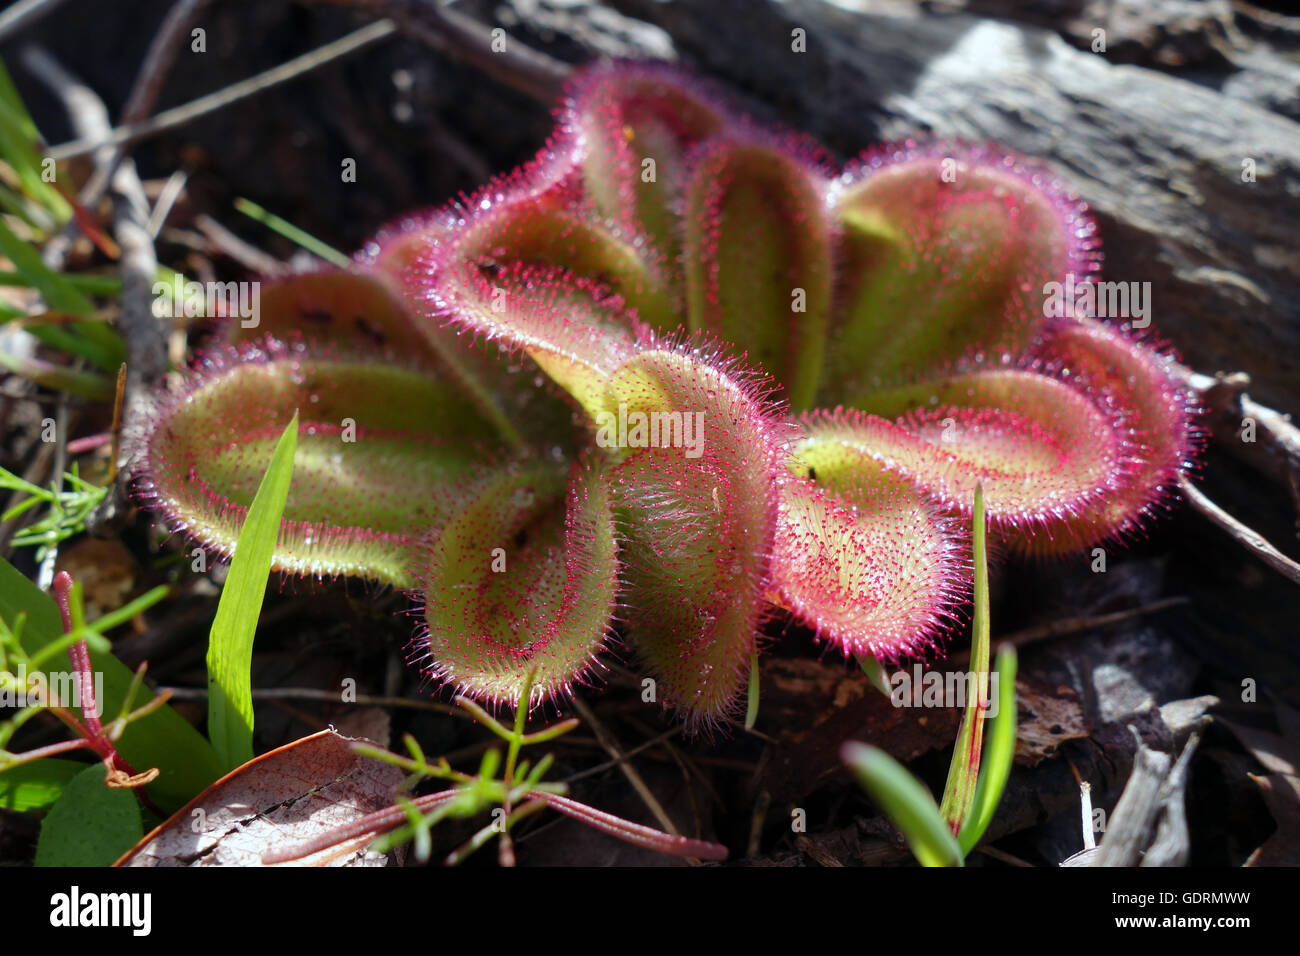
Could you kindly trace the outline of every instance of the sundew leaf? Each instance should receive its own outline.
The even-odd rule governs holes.
[[[1143,346],[1115,329],[1093,321],[1085,320],[1054,327],[1035,349],[1044,360],[1068,370],[1074,387],[1086,393],[1093,402],[1115,416],[1113,431],[1123,436],[1127,451],[1128,466],[1121,479],[1093,503],[1087,514],[1094,525],[1122,535],[1140,529],[1157,510],[1176,495],[1179,481],[1192,462],[1201,437],[1196,421],[1200,408],[1193,393],[1180,383],[1172,367],[1173,358]]]
[[[618,449],[610,475],[624,547],[629,635],[657,683],[657,699],[686,713],[694,726],[709,726],[736,715],[744,692],[770,578],[769,564],[775,528],[785,434],[751,384],[693,353],[649,349],[625,363],[610,380],[606,411],[598,420],[597,444]]]
[[[424,634],[414,642],[411,656],[426,674],[468,696],[525,708],[542,700],[568,696],[574,684],[584,682],[595,667],[613,619],[619,567],[608,490],[596,467],[585,462],[575,466],[566,488],[565,471],[553,462],[525,462],[484,475],[466,495],[465,504],[443,524],[433,527],[422,556],[421,587],[426,605]],[[520,701],[527,685],[532,700]]]
[[[1018,357],[1046,322],[1046,285],[1073,273],[1080,281],[1095,270],[1093,224],[1081,203],[1064,194],[1048,175],[1017,160],[988,150],[938,146],[872,152],[846,173],[831,201],[841,233],[837,249],[837,283],[823,404],[857,404],[862,393],[902,381],[928,377],[957,360],[977,355]]]
[[[522,351],[589,413],[595,415],[603,406],[606,386],[613,372],[637,353],[649,332],[625,312],[622,300],[563,270],[546,267],[515,266],[486,277],[461,268],[459,279],[441,287],[450,295],[443,307],[454,322],[507,348]]]
[[[790,480],[783,489],[773,562],[774,600],[847,655],[893,660],[925,651],[953,623],[955,610],[966,595],[969,566],[964,543],[955,525],[905,477],[864,466],[855,471],[853,482],[839,482],[835,495],[805,479]]]
[[[560,124],[583,144],[581,159],[584,187],[600,212],[628,231],[648,236],[661,262],[675,263],[680,252],[676,208],[685,187],[687,155],[693,146],[733,122],[701,87],[669,68],[646,64],[624,64],[594,68],[581,73],[570,88]]]
[[[292,481],[299,418],[296,411],[279,437],[240,532],[210,633],[207,659],[209,697],[208,736],[228,771],[252,759],[253,711],[250,676],[253,645],[273,558],[282,514]]]
[[[397,586],[413,585],[412,556],[423,533],[459,505],[462,480],[474,467],[506,453],[474,403],[427,370],[384,356],[335,358],[303,345],[289,346],[270,340],[261,348],[215,353],[176,400],[161,408],[134,448],[138,495],[161,511],[172,529],[184,531],[217,556],[229,555],[284,421],[298,410],[301,414],[294,483],[286,503],[272,566],[275,570],[306,576],[358,576]]]
[[[221,292],[229,313],[219,338],[227,344],[255,343],[269,336],[326,347],[336,356],[388,354],[401,357],[403,363],[427,366],[433,376],[456,387],[494,427],[502,440],[513,445],[521,442],[520,428],[528,416],[519,414],[524,389],[507,374],[495,357],[484,354],[454,334],[416,321],[401,295],[402,277],[379,268],[324,268],[242,286],[229,282]],[[254,290],[257,298],[235,304],[250,316],[230,308],[229,288]],[[396,269],[398,260],[384,260]]]
[[[483,196],[469,202],[468,220],[425,266],[433,286],[477,279],[491,286],[495,275],[506,270],[533,269],[563,270],[590,285],[622,298],[625,308],[646,324],[662,330],[675,329],[681,321],[667,289],[667,279],[640,235],[618,232],[586,213],[581,206],[558,206],[547,193],[535,196],[494,198]]]
[[[693,158],[686,196],[684,261],[687,284],[687,311],[691,329],[703,329],[736,347],[785,386],[791,406],[797,411],[812,407],[821,375],[831,284],[830,228],[825,202],[826,184],[819,172],[797,154],[762,142],[719,140],[706,143]]]
[[[916,482],[953,512],[968,516],[975,483],[982,482],[991,523],[1000,536],[1027,550],[1045,553],[1084,547],[1116,531],[1114,522],[1099,519],[1099,504],[1131,480],[1134,449],[1111,410],[1098,406],[1082,391],[1057,378],[1027,370],[997,369],[963,374],[906,389],[880,393],[871,399],[871,410],[898,417],[894,423],[856,410],[816,412],[803,419],[807,438],[797,452],[802,465],[815,470],[818,482],[836,491],[853,486],[861,469],[870,477],[881,465]]]

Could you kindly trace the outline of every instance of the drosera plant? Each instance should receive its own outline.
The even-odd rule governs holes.
[[[977,692],[967,700],[941,802],[938,806],[925,786],[882,748],[851,740],[840,749],[842,758],[866,790],[903,835],[918,862],[925,866],[961,866],[986,833],[1005,788],[1015,751],[1017,720],[1016,691],[1017,656],[1013,645],[1007,644],[998,650],[994,683],[989,680],[990,625],[985,516],[982,486],[977,483],[973,500],[973,536],[974,599],[971,662]],[[997,707],[986,738],[985,717],[995,692]]]
[[[301,409],[295,472],[271,565],[279,571],[327,580],[347,575],[411,590],[424,620],[410,657],[429,677],[487,705],[528,707],[599,679],[603,654],[624,641],[655,682],[655,699],[703,729],[739,718],[766,620],[788,613],[847,656],[886,662],[926,652],[959,616],[972,587],[967,528],[975,484],[983,485],[992,537],[1006,550],[1048,557],[1135,535],[1170,500],[1196,449],[1195,402],[1174,375],[1167,350],[1120,318],[1102,322],[1071,300],[1060,314],[1046,305],[1052,284],[1092,282],[1102,264],[1096,225],[1081,202],[1041,166],[991,147],[939,144],[880,147],[837,169],[814,143],[745,120],[703,84],[667,67],[617,63],[582,70],[559,107],[555,134],[533,162],[439,211],[405,219],[380,232],[350,263],[264,283],[257,327],[230,322],[131,440],[136,491],[174,529],[228,554],[282,422]]]
[[[446,856],[444,863],[454,867],[496,838],[500,864],[513,867],[516,858],[511,832],[522,821],[545,808],[553,809],[618,839],[663,854],[706,861],[725,861],[728,849],[720,844],[667,833],[616,816],[568,797],[566,785],[544,779],[554,763],[550,753],[533,763],[522,757],[522,748],[549,742],[580,726],[578,718],[570,718],[527,732],[527,709],[517,707],[512,726],[506,726],[471,700],[460,696],[456,702],[466,713],[507,743],[504,759],[499,748],[486,750],[475,774],[452,769],[445,757],[430,763],[411,734],[404,738],[409,758],[366,743],[352,743],[353,751],[404,769],[409,775],[392,808],[369,814],[302,844],[279,848],[263,856],[264,864],[288,863],[370,834],[376,835],[371,849],[385,853],[409,842],[418,861],[426,862],[432,857],[434,829],[442,821],[490,815],[492,820]],[[433,793],[414,797],[408,795],[417,784],[440,780],[450,785]],[[535,669],[527,675],[521,700],[530,700]]]

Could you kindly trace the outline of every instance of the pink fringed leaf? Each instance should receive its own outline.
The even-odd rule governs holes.
[[[584,681],[595,665],[612,623],[618,579],[618,561],[608,491],[599,474],[587,465],[576,466],[566,492],[564,472],[553,464],[527,464],[487,475],[465,491],[463,505],[432,529],[422,560],[420,581],[426,604],[424,634],[416,640],[412,656],[433,679],[454,686],[459,693],[517,707],[530,672],[535,671],[532,703],[568,696],[574,683]]]
[[[472,267],[456,263],[438,275],[440,281],[430,287],[434,308],[458,326],[512,350],[522,351],[586,410],[593,413],[604,406],[606,385],[613,372],[636,353],[640,342],[648,337],[648,331],[625,312],[622,300],[561,269],[517,265],[485,276]]]
[[[786,387],[788,399],[796,411],[812,406],[820,379],[831,284],[830,229],[826,206],[827,185],[818,169],[795,153],[763,142],[716,140],[705,144],[693,157],[686,199],[684,260],[687,284],[687,310],[691,328],[705,330],[738,348]]]
[[[572,86],[561,122],[578,137],[584,148],[582,159],[584,187],[600,213],[616,222],[623,230],[648,236],[661,263],[676,263],[680,249],[676,205],[683,194],[686,172],[686,156],[692,147],[733,122],[704,90],[678,72],[655,65],[636,64],[598,67],[584,72]]]
[[[1056,325],[1035,350],[1045,361],[1061,367],[1076,387],[1085,391],[1095,403],[1111,411],[1118,422],[1114,427],[1128,445],[1130,462],[1125,479],[1093,508],[1097,524],[1125,533],[1137,530],[1154,509],[1176,496],[1179,482],[1192,463],[1201,437],[1196,421],[1200,409],[1192,392],[1180,382],[1172,358],[1140,344],[1111,327],[1090,320]]]
[[[598,419],[598,444],[622,443],[610,476],[625,549],[629,634],[658,684],[658,700],[686,712],[694,724],[707,726],[732,715],[742,691],[764,611],[785,432],[760,400],[753,385],[730,375],[724,366],[705,364],[697,352],[647,351],[626,362],[610,380],[607,416]],[[656,430],[660,447],[647,447]],[[638,415],[647,416],[638,432]],[[664,421],[681,423],[679,431]]]
[[[160,510],[171,528],[185,532],[218,555],[229,555],[280,431],[297,409],[300,421],[294,476],[272,567],[284,572],[315,576],[359,576],[401,586],[412,584],[410,562],[415,544],[426,529],[460,506],[459,490],[469,469],[504,453],[492,425],[456,387],[435,377],[427,366],[405,365],[388,354],[334,356],[319,347],[268,342],[209,354],[176,397],[163,403],[133,442],[140,497]]]
[[[792,479],[783,490],[774,561],[775,600],[848,655],[866,655],[893,661],[931,648],[938,634],[952,623],[955,607],[964,599],[969,572],[968,551],[954,524],[905,477],[859,464],[852,482],[842,482],[842,495],[834,496],[807,479]]]
[[[899,416],[896,423],[855,411],[818,412],[805,418],[806,440],[799,448],[798,459],[824,485],[840,494],[855,487],[863,474],[871,481],[879,464],[914,481],[954,511],[968,516],[976,482],[982,480],[991,527],[1028,551],[1051,552],[1086,546],[1116,532],[1116,522],[1105,520],[1098,508],[1133,480],[1136,451],[1109,411],[1061,380],[1031,371],[1001,369],[970,373],[878,396],[872,410]]]
[[[936,147],[873,153],[844,175],[832,201],[840,228],[834,317],[825,400],[855,405],[863,393],[905,380],[929,376],[955,360],[980,354],[1018,358],[1045,322],[1045,285],[1073,273],[1081,279],[1095,271],[1093,225],[1082,204],[1061,193],[1048,175],[994,151]]]
[[[467,201],[466,219],[453,240],[415,260],[417,269],[427,275],[427,281],[417,274],[417,284],[492,283],[498,273],[524,268],[563,270],[592,287],[620,296],[626,309],[651,326],[672,329],[680,323],[668,293],[666,276],[640,252],[645,242],[631,233],[618,234],[586,213],[581,206],[557,206],[550,194],[522,198],[481,195]]]

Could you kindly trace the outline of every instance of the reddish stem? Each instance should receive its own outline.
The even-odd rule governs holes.
[[[98,712],[88,645],[83,638],[69,646],[69,658],[77,679],[82,717],[85,723],[84,734],[89,744],[101,758],[115,768],[132,777],[137,773],[116,749],[105,733]],[[74,628],[70,604],[70,598],[74,582],[70,574],[63,570],[54,576],[52,585],[55,598],[59,608],[65,633],[71,633]]]
[[[540,800],[559,811],[621,840],[665,854],[714,861],[726,860],[728,849],[720,844],[670,834],[632,822],[561,795],[532,790],[528,795],[529,800]]]

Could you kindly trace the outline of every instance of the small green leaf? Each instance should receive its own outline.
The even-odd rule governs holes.
[[[746,711],[744,723],[745,730],[751,730],[755,727],[760,708],[761,694],[759,657],[756,652],[751,658]]]
[[[95,764],[78,773],[67,785],[61,797],[43,820],[34,864],[44,867],[109,867],[143,836],[140,808],[135,794],[131,789],[106,787],[107,770],[103,764]]]
[[[842,748],[841,757],[855,774],[859,782],[904,836],[918,861],[925,866],[960,866],[964,864],[960,846],[945,822],[927,789],[896,760],[878,748],[850,740]]]
[[[94,305],[63,277],[46,266],[36,248],[16,236],[4,222],[0,219],[0,253],[12,261],[16,270],[24,276],[29,284],[40,292],[49,308],[57,311],[80,315],[91,314],[94,310]]]
[[[252,759],[253,712],[250,677],[252,649],[280,524],[291,481],[299,420],[296,412],[280,438],[241,531],[210,634],[207,662],[209,686],[209,737],[227,769],[234,769]]]
[[[1015,751],[1017,724],[1017,705],[1015,687],[1017,667],[1017,655],[1013,645],[1006,644],[999,648],[995,671],[998,682],[998,710],[988,730],[984,758],[968,818],[959,835],[959,839],[964,853],[968,853],[982,838],[993,818],[1009,777]]]
[[[72,779],[87,768],[87,764],[71,760],[49,757],[0,770],[0,808],[14,811],[41,810],[55,803]]]

